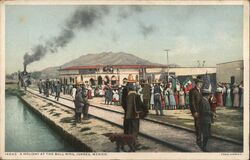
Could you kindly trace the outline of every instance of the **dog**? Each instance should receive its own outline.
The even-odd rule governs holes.
[[[116,133],[106,133],[108,134],[103,134],[108,137],[109,137],[109,138],[112,143],[116,142],[116,148],[119,153],[121,148],[124,152],[125,151],[124,149],[124,145],[128,145],[130,149],[131,152],[135,152],[136,150],[136,138],[135,136],[130,134]]]

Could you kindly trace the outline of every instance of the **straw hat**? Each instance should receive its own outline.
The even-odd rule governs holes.
[[[135,81],[133,77],[131,73],[130,75],[129,73],[127,81],[129,83],[135,83],[136,81],[136,79]]]
[[[77,79],[76,81],[76,85],[80,85],[81,81]]]

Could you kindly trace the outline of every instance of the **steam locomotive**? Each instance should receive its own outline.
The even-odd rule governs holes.
[[[26,91],[26,87],[28,87],[30,84],[31,86],[31,73],[28,73],[26,70],[26,65],[24,65],[24,71],[20,72],[19,71],[18,78],[18,82],[19,86],[24,87]]]

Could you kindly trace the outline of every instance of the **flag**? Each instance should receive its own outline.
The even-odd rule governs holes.
[[[172,90],[175,90],[180,91],[180,83],[176,77],[171,76],[172,88]]]
[[[206,75],[203,76],[203,89],[209,90],[211,92],[212,89],[210,77],[207,73]]]
[[[169,76],[171,77],[172,86],[172,90],[175,90],[176,88],[176,80],[173,76]]]
[[[188,78],[183,82],[183,86],[185,91],[186,92],[192,89],[193,88],[192,81],[191,82],[190,78]]]

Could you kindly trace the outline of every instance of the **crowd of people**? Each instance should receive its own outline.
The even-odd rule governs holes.
[[[242,108],[244,104],[243,103],[243,81],[239,84],[233,83],[235,84],[231,85],[227,83],[218,83],[218,87],[216,91],[217,106],[233,107],[238,108]]]
[[[49,95],[53,95],[55,92],[55,99],[57,99],[57,102],[59,100],[61,91],[62,91],[62,86],[60,82],[61,81],[57,81],[53,80],[51,81],[48,79],[44,80],[44,81],[40,79],[40,80],[37,85],[38,85],[39,93],[42,94],[42,93],[47,97],[49,97]]]
[[[171,81],[168,83],[161,83],[156,81],[150,84],[145,81],[135,82],[135,92],[140,95],[141,100],[147,106],[149,110],[155,110],[157,115],[163,115],[163,110],[188,109],[190,108],[189,92],[193,87],[193,83],[187,83],[186,85],[180,84],[180,86],[174,87]],[[243,81],[237,85],[235,84],[231,85],[227,83],[218,83],[217,86],[216,92],[212,94],[210,99],[210,103],[213,104],[211,109],[216,113],[216,108],[220,106],[240,108],[244,107],[243,106]],[[124,85],[118,86],[112,86],[109,84],[98,86],[92,86],[87,83],[84,84],[79,84],[79,86],[82,90],[82,95],[87,99],[91,99],[94,97],[104,97],[104,103],[108,105],[122,105],[122,97]],[[72,93],[74,86],[73,84],[61,84],[60,81],[48,80],[42,81],[41,79],[38,83],[39,92],[42,93],[42,92],[47,96],[51,95],[55,92],[55,99],[59,100],[61,91],[64,94],[72,95]]]
[[[84,86],[77,83],[76,85],[64,85],[59,81],[51,80],[47,79],[45,80],[39,79],[41,80],[37,83],[39,91],[40,94],[44,94],[47,97],[51,96],[50,95],[55,97],[56,100],[59,101],[61,91],[64,95],[67,94],[71,96],[75,106],[75,119],[76,123],[80,123],[81,121],[82,113],[83,115],[84,120],[87,120],[88,118],[88,113],[89,103],[87,99],[90,98],[92,98],[91,92]]]
[[[124,81],[123,85],[119,87],[117,86],[112,86],[108,84],[101,86],[93,86],[86,84],[64,85],[59,82],[61,81],[49,81],[48,79],[44,81],[40,80],[38,83],[39,92],[44,94],[47,97],[55,92],[55,99],[59,100],[60,93],[71,95],[75,105],[75,115],[76,123],[81,122],[81,114],[83,114],[84,119],[88,119],[88,112],[89,104],[88,99],[91,99],[95,96],[104,96],[106,105],[114,104],[115,105],[121,105],[124,110],[124,123],[123,121],[124,134],[133,135],[137,139],[140,126],[140,119],[145,118],[150,110],[154,108],[156,115],[164,115],[163,109],[190,109],[191,112],[194,119],[194,123],[196,136],[196,143],[203,151],[207,151],[207,143],[211,133],[210,131],[211,125],[216,117],[216,107],[220,106],[241,108],[243,105],[243,81],[238,85],[234,84],[232,85],[225,83],[218,83],[215,94],[211,92],[211,88],[204,88],[204,82],[200,76],[194,79],[194,85],[190,83],[183,85],[181,83],[179,87],[173,86],[172,82],[163,83],[156,81],[150,85],[147,80],[142,80],[138,82],[133,79],[132,75],[129,75],[128,79]],[[137,145],[139,144],[137,140]]]
[[[164,115],[162,110],[189,109],[190,107],[190,91],[193,87],[193,83],[189,83],[185,86],[180,83],[180,87],[174,87],[170,80],[170,82],[166,84],[158,82],[155,82],[151,84],[145,83],[145,81],[140,81],[139,83],[135,83],[135,89],[136,93],[140,95],[141,100],[145,103],[149,110],[155,110],[157,115],[159,114],[158,111],[160,112],[160,115]],[[215,93],[211,93],[211,96],[209,100],[212,105],[211,109],[216,114],[216,108],[224,106],[227,107],[243,108],[243,81],[238,85],[234,84],[232,85],[225,83],[218,83]],[[121,105],[122,101],[121,96],[122,96],[122,92],[124,85],[119,88],[114,88],[113,89],[111,85],[107,85],[103,87],[105,100],[105,104],[110,104]]]

